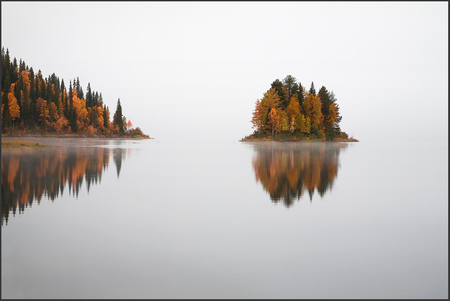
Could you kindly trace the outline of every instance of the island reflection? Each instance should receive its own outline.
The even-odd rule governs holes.
[[[111,155],[115,164],[118,178],[125,155],[132,149],[92,147],[52,147],[41,149],[23,148],[17,149],[3,148],[1,156],[1,192],[2,222],[7,224],[10,211],[15,215],[18,209],[19,214],[24,212],[25,208],[31,207],[35,200],[39,204],[44,195],[53,201],[61,195],[62,196],[65,189],[69,189],[69,194],[77,198],[84,179],[88,193],[92,185],[100,184],[103,172],[107,169]]]
[[[342,143],[314,142],[281,142],[261,143],[250,143],[254,146],[255,154],[253,160],[253,168],[255,175],[256,181],[261,183],[264,189],[269,193],[271,200],[275,203],[281,202],[287,207],[293,206],[295,199],[300,200],[306,190],[311,201],[316,188],[322,198],[328,189],[331,189],[334,181],[336,179],[339,166],[339,155],[341,150],[346,148],[348,144]]]

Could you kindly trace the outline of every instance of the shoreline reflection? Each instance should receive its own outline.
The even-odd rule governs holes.
[[[92,185],[101,183],[102,174],[108,168],[111,155],[115,164],[118,178],[119,178],[122,162],[125,158],[126,153],[130,154],[131,149],[94,147],[51,147],[42,149],[21,148],[17,149],[3,148],[1,156],[1,188],[2,226],[5,221],[7,225],[10,211],[15,216],[16,212],[23,213],[27,207],[31,207],[35,200],[39,205],[44,196],[53,201],[63,195],[65,189],[69,189],[69,195],[77,197],[84,181],[88,192]]]
[[[264,189],[269,195],[273,203],[282,203],[287,207],[292,207],[296,198],[298,202],[307,190],[311,202],[315,189],[322,198],[327,190],[331,190],[339,168],[339,155],[341,150],[349,146],[343,143],[321,142],[273,142],[269,143],[265,142],[259,143],[251,143],[253,145],[255,152],[252,163],[256,182],[260,182]]]

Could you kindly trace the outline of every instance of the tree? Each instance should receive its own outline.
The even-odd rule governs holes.
[[[58,113],[58,109],[54,102],[51,102],[49,106],[49,110],[50,126],[54,127],[55,124],[59,118],[60,118]]]
[[[48,121],[50,112],[49,113],[49,108],[46,100],[43,99],[39,97],[36,102],[36,109],[38,118],[38,122],[43,128],[44,126],[45,130],[49,123]]]
[[[109,109],[105,104],[103,107],[103,114],[104,128],[107,130],[109,128],[110,120],[110,114]]]
[[[75,117],[76,127],[79,133],[81,131],[87,127],[86,123],[88,114],[88,112],[86,108],[86,101],[83,99],[78,97],[76,90],[75,86],[73,89],[73,112],[75,113]]]
[[[301,132],[305,134],[309,134],[311,126],[310,119],[309,117],[305,117],[302,113],[300,113],[297,118],[296,121],[296,128]]]
[[[103,108],[100,104],[99,106],[95,107],[97,112],[97,116],[98,116],[96,121],[95,122],[96,126],[101,130],[103,131],[105,129],[104,122],[104,115]]]
[[[298,86],[296,82],[296,78],[291,75],[287,75],[283,80],[284,85],[286,86],[287,92],[287,97],[290,101],[290,99],[293,94],[298,93]]]
[[[324,127],[325,131],[326,131],[331,128],[332,128],[334,121],[335,123],[334,118],[338,118],[336,116],[332,118],[327,118],[330,113],[330,106],[335,100],[334,95],[332,99],[331,94],[323,85],[319,91],[318,96],[320,97],[322,104],[322,113],[324,117]],[[329,120],[334,120],[330,123]],[[336,111],[332,114],[337,113]]]
[[[304,87],[302,86],[300,82],[298,84],[298,90],[297,94],[299,102],[300,108],[303,108],[303,104],[305,95],[306,95],[306,91]]]
[[[268,124],[270,127],[272,131],[272,136],[273,136],[275,131],[279,132],[278,131],[278,130],[280,127],[280,118],[277,113],[277,110],[274,108],[272,108],[269,114],[268,119]]]
[[[309,94],[315,95],[316,93],[315,86],[314,88],[314,84],[312,81],[311,86],[309,92]]]
[[[322,103],[321,102],[320,97],[317,96],[313,94],[310,94],[305,98],[304,103],[304,108],[306,117],[309,117],[311,123],[311,127],[318,131],[322,128],[321,127],[323,120],[323,116],[321,110]]]
[[[86,95],[86,106],[88,107],[92,107],[94,104],[94,96],[91,89],[90,83],[88,83]]]
[[[279,97],[280,105],[282,109],[285,109],[288,105],[289,99],[287,95],[287,92],[286,87],[282,82],[277,79],[271,84],[271,88],[275,89]]]
[[[289,125],[289,130],[291,133],[295,131],[295,129],[297,129],[296,123],[298,116],[300,113],[300,108],[298,99],[297,94],[292,95],[290,101],[288,108],[287,106],[286,112],[288,117]]]
[[[252,128],[256,129],[256,131],[260,131],[262,130],[264,126],[263,122],[264,116],[267,112],[267,108],[263,106],[260,100],[258,98],[255,102],[255,108],[253,112],[252,117],[251,124],[252,122]]]
[[[114,127],[118,126],[118,130],[122,135],[124,132],[124,126],[123,121],[122,108],[120,103],[120,99],[119,97],[117,104],[117,106],[116,111],[114,115],[113,122]]]
[[[13,127],[15,119],[20,117],[20,108],[18,104],[17,99],[14,94],[15,93],[9,92],[8,95],[8,99],[9,115],[13,122]],[[14,85],[10,85],[12,86],[12,89],[14,89]]]
[[[127,130],[132,130],[133,126],[132,122],[130,121],[132,120],[128,120],[127,125]]]
[[[2,126],[2,131],[6,132],[6,131],[10,126],[11,128],[12,123],[9,111],[9,92],[5,93],[6,92],[1,92],[2,96],[1,98],[2,102],[1,109],[2,117],[2,121],[1,128]],[[5,99],[6,97],[6,101]]]

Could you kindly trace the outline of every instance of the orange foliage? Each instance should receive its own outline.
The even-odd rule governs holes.
[[[133,123],[132,125],[131,120],[128,120],[127,125],[127,130],[131,130],[133,127]]]
[[[12,120],[16,120],[15,119],[20,117],[20,108],[17,102],[17,100],[13,93],[9,92],[8,94],[8,98],[9,110],[10,116]]]
[[[263,107],[261,102],[258,98],[255,102],[255,108],[253,112],[251,123],[252,123],[252,128],[254,128],[258,131],[262,130],[263,126],[263,120],[265,113],[266,115],[267,109],[264,107]]]

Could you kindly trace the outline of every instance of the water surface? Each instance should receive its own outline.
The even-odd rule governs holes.
[[[2,149],[2,298],[446,298],[448,294],[448,149],[446,141],[425,143],[413,140],[391,142],[329,143],[253,143],[195,141],[191,143],[152,140],[56,139],[38,140],[53,147],[38,149]]]

